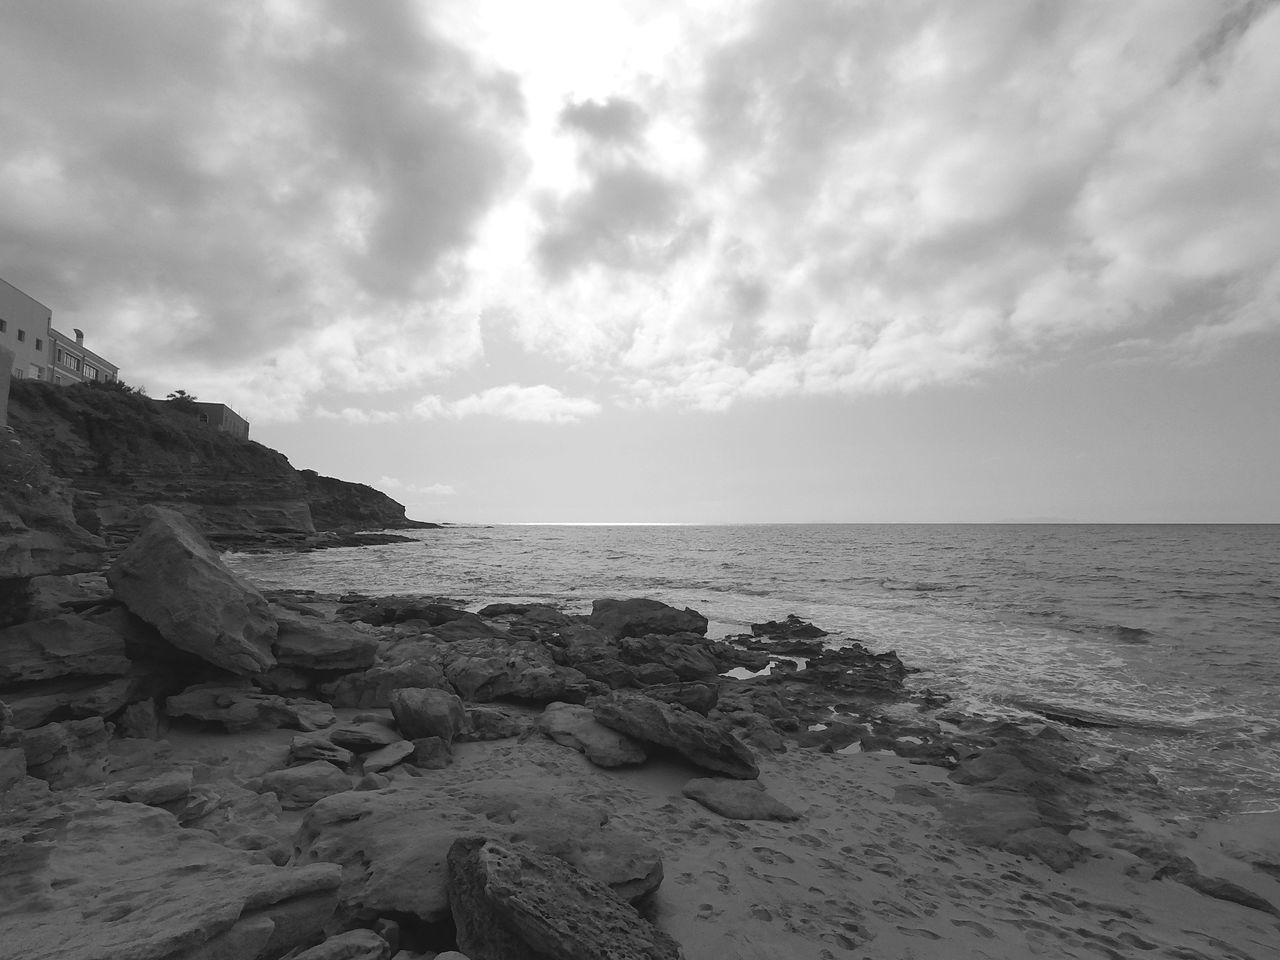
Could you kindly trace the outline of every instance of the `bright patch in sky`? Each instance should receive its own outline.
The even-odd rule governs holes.
[[[0,275],[53,308],[56,325],[86,329],[90,344],[157,396],[177,387],[232,403],[300,465],[387,486],[427,510],[444,494],[471,518],[771,519],[995,519],[1012,516],[1280,519],[1280,452],[1258,451],[1252,418],[1277,395],[1258,358],[1280,354],[1280,8],[1268,0],[1083,0],[1079,3],[763,0],[702,4],[626,0],[202,3],[186,0],[6,5],[0,16]],[[926,430],[962,407],[989,424],[996,406],[1056,417],[1056,403],[1080,411],[1065,433],[1029,430],[1010,473],[957,475],[941,498],[896,474],[934,471],[946,436],[907,451],[885,438],[824,463],[824,477],[759,464],[759,444],[780,448],[812,427],[820,445],[841,447],[875,415],[900,430]],[[1160,434],[1187,453],[1160,478],[1146,474],[1140,439]],[[1085,485],[1052,468],[1065,449],[1112,460]],[[530,465],[497,486],[494,444],[516,445]],[[964,458],[990,463],[1009,438],[976,428]],[[1160,433],[1163,417],[1194,387],[1203,411]],[[1093,389],[1120,406],[1086,416],[1078,385],[1100,375]],[[636,474],[667,458],[685,471],[682,484]],[[723,489],[725,468],[754,464],[763,475]],[[362,451],[355,461],[334,452],[334,437]],[[992,482],[1008,495],[986,505]],[[938,413],[916,421],[918,402]]]

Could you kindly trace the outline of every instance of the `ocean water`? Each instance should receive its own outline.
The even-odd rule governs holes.
[[[722,526],[542,525],[463,526],[413,532],[414,543],[290,554],[230,554],[229,565],[262,586],[383,594],[422,593],[465,600],[472,608],[502,600],[540,600],[587,613],[594,598],[642,596],[696,609],[711,619],[711,636],[749,632],[749,623],[796,614],[832,632],[832,640],[855,639],[878,651],[895,649],[907,665],[921,669],[911,683],[950,694],[961,708],[996,716],[1033,716],[1032,707],[1086,711],[1115,726],[1080,730],[1074,735],[1100,748],[1130,750],[1184,801],[1189,814],[1280,810],[1280,525],[785,525]]]

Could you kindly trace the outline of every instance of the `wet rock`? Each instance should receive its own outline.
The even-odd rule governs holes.
[[[446,856],[454,840],[479,833],[498,838],[516,837],[543,853],[553,854],[615,890],[624,899],[635,900],[654,890],[663,879],[660,854],[635,836],[609,825],[606,812],[558,793],[537,789],[519,780],[493,780],[443,786],[424,778],[403,780],[378,791],[341,793],[318,801],[306,814],[294,840],[294,863],[327,861],[342,864],[341,917],[353,921],[387,914],[407,914],[432,923],[448,916]]]
[[[115,595],[135,614],[154,626],[168,642],[230,672],[244,675],[264,672],[275,664],[271,649],[278,627],[262,594],[227,569],[200,534],[177,512],[148,505],[141,510],[143,524],[140,533],[106,573]]]
[[[426,688],[401,688],[391,694],[390,709],[403,735],[410,739],[438,737],[451,742],[467,723],[466,709],[458,696],[438,689]]]
[[[684,796],[694,800],[711,810],[727,818],[739,820],[761,820],[792,821],[800,819],[801,815],[766,791],[758,781],[729,780],[714,778],[689,780],[682,790]]]
[[[516,845],[473,836],[453,843],[448,855],[450,901],[460,946],[472,960],[535,960],[541,956],[578,960],[677,960],[681,953],[675,941],[648,922],[606,886],[578,872],[562,860]]]
[[[652,634],[667,635],[682,633],[705,635],[708,621],[705,617],[689,608],[679,610],[657,600],[635,598],[623,600],[605,599],[595,601],[587,622],[609,638],[640,637]]]
[[[285,809],[299,809],[308,807],[324,797],[350,790],[352,785],[350,776],[334,764],[322,760],[318,760],[270,773],[261,778],[261,792],[274,792]]]
[[[594,702],[593,709],[596,719],[606,726],[642,741],[670,748],[698,766],[739,779],[755,779],[760,774],[750,749],[723,727],[692,711],[640,695],[615,693]]]
[[[614,767],[643,763],[647,757],[643,747],[634,739],[605,726],[596,720],[590,707],[554,702],[546,707],[537,724],[538,728],[553,741],[581,752],[594,764],[604,767]]]
[[[685,642],[670,638],[649,635],[642,637],[625,637],[618,642],[623,661],[635,666],[646,664],[659,664],[672,670],[680,680],[700,680],[717,676],[721,670],[705,644]]]
[[[773,640],[786,639],[815,639],[828,636],[828,632],[798,617],[794,614],[790,614],[782,621],[771,621],[751,624],[752,635],[756,637],[765,637]]]

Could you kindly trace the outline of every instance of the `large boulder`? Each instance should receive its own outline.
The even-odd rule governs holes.
[[[472,960],[535,960],[544,956],[566,960],[679,960],[679,946],[671,937],[642,918],[632,906],[616,896],[607,886],[582,874],[562,860],[514,844],[500,843],[481,836],[455,841],[449,852],[450,899],[459,948]]]
[[[648,635],[643,637],[631,637],[620,639],[619,646],[623,661],[633,665],[658,664],[671,669],[681,681],[703,680],[717,676],[722,671],[708,648],[706,641],[692,643],[655,635]]]
[[[389,707],[392,693],[398,689],[409,687],[449,689],[449,683],[438,663],[410,660],[397,663],[378,664],[364,671],[351,673],[320,685],[318,694],[337,707],[378,708]]]
[[[334,907],[340,871],[328,863],[288,869],[261,862],[261,856],[227,848],[202,831],[182,828],[170,813],[136,803],[80,800],[39,809],[27,827],[0,833],[0,955],[27,960],[186,960],[190,958],[276,956],[320,940]]]
[[[585,706],[555,702],[547,705],[537,724],[539,729],[553,741],[583,753],[590,762],[602,767],[614,767],[644,763],[646,754],[641,744],[632,738],[600,724],[595,718],[591,709]]]
[[[437,736],[450,743],[466,726],[467,714],[460,697],[435,688],[403,688],[392,692],[390,706],[394,718],[403,735],[410,740]]]
[[[294,841],[294,863],[329,861],[343,865],[342,918],[355,923],[379,915],[404,913],[432,923],[445,919],[449,912],[446,859],[450,845],[458,838],[480,834],[501,839],[518,839],[540,851],[560,857],[629,900],[638,900],[661,884],[662,868],[659,852],[635,836],[608,825],[608,813],[563,794],[537,789],[520,780],[492,780],[445,786],[425,778],[408,780],[379,790],[340,793],[318,801],[306,813]]]
[[[791,821],[799,819],[801,815],[769,793],[758,781],[727,780],[719,778],[701,778],[688,781],[682,790],[683,795],[698,802],[705,807],[729,819]]]
[[[687,607],[681,610],[652,599],[635,598],[626,600],[604,599],[595,601],[589,619],[589,624],[609,638],[640,637],[652,634],[670,635],[684,632],[705,635],[708,624],[707,618]]]
[[[351,777],[339,767],[325,760],[315,760],[308,763],[271,772],[261,778],[260,791],[275,793],[284,809],[300,809],[310,806],[322,798],[348,790],[352,787]]]
[[[363,670],[374,665],[377,643],[373,637],[345,622],[332,622],[310,617],[299,617],[286,614],[278,618],[278,631],[273,648],[276,659],[281,665],[308,670],[325,671],[350,671]]]
[[[204,539],[179,513],[149,505],[140,512],[144,522],[139,534],[107,572],[107,578],[116,596],[135,614],[154,626],[168,642],[230,672],[243,675],[262,673],[276,664],[270,649],[277,636],[277,624],[263,595],[226,567]]]
[[[669,748],[700,767],[738,779],[757,779],[759,772],[752,752],[730,732],[707,718],[678,705],[658,701],[642,695],[616,692],[593,703],[593,715],[602,724],[642,741]]]
[[[557,666],[550,652],[540,643],[493,638],[473,638],[455,642],[446,648],[444,671],[446,679],[463,699],[472,702],[486,702],[499,699],[512,699],[544,704],[556,700],[582,701],[595,687],[583,674],[572,668]]]

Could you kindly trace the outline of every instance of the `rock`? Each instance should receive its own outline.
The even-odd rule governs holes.
[[[101,717],[57,723],[51,723],[22,733],[20,743],[26,758],[27,773],[31,776],[47,782],[54,789],[101,782],[106,779],[108,730]]]
[[[391,694],[394,690],[407,687],[451,689],[439,663],[407,661],[398,663],[376,665],[363,672],[350,674],[320,685],[319,693],[336,707],[383,708],[389,707]]]
[[[684,796],[694,800],[711,810],[727,818],[739,820],[761,820],[792,821],[800,819],[801,815],[767,792],[758,781],[727,780],[715,778],[689,780],[682,790]]]
[[[382,723],[371,721],[353,722],[338,724],[327,731],[328,738],[335,744],[357,753],[363,753],[386,746],[404,739],[397,731]]]
[[[447,680],[462,698],[470,702],[487,702],[503,697],[541,704],[557,700],[582,701],[593,689],[586,677],[573,668],[559,667],[545,647],[535,642],[488,638],[475,638],[460,641],[448,647],[444,670]]]
[[[148,739],[158,739],[161,734],[161,725],[154,700],[146,699],[126,706],[116,722],[118,736],[125,738]]]
[[[315,701],[287,698],[260,692],[245,680],[231,683],[215,682],[194,685],[167,699],[166,709],[170,717],[183,717],[206,722],[220,723],[229,733],[252,729],[271,729],[281,727],[306,731],[313,731],[333,724],[336,718],[330,705]]]
[[[278,630],[273,649],[276,659],[281,665],[310,670],[354,671],[367,669],[374,664],[378,641],[347,623],[325,621],[310,617],[286,616],[278,618]]]
[[[665,702],[677,704],[705,716],[717,705],[719,698],[719,683],[683,682],[661,685],[645,686],[644,695]]]
[[[438,737],[418,738],[412,741],[414,748],[410,758],[414,765],[426,769],[443,769],[452,763],[452,755],[449,743]]]
[[[564,960],[678,960],[681,954],[675,941],[642,918],[633,907],[616,896],[607,886],[578,872],[562,860],[518,846],[480,837],[460,839],[450,847],[448,857],[450,901],[459,945],[472,960],[532,960],[551,956]]]
[[[65,615],[42,620],[29,621],[0,631],[0,685],[65,677],[121,676],[128,672],[131,663],[126,655],[124,639],[118,633],[77,616]]]
[[[501,709],[490,707],[467,707],[467,728],[454,739],[461,741],[486,741],[524,736],[532,729],[533,723],[526,716],[507,712]]]
[[[402,740],[371,752],[364,755],[361,766],[365,774],[376,773],[392,768],[416,752],[416,741]]]
[[[637,598],[623,600],[605,599],[594,601],[588,623],[610,638],[641,637],[651,634],[669,635],[686,632],[705,636],[708,622],[706,618],[689,608],[680,610],[655,600]]]
[[[1258,893],[1226,879],[1204,875],[1188,857],[1177,856],[1153,874],[1155,880],[1172,879],[1185,884],[1203,895],[1226,902],[1234,903],[1275,916],[1280,916],[1280,908]]]
[[[403,735],[410,739],[437,737],[451,742],[467,723],[466,711],[460,697],[442,690],[430,688],[402,688],[392,692],[390,705],[391,711]]]
[[[320,944],[293,956],[290,960],[387,960],[391,955],[391,948],[387,941],[372,930],[357,929],[328,938]]]
[[[270,773],[261,778],[261,792],[274,792],[285,809],[299,809],[307,807],[324,797],[350,790],[352,785],[351,777],[338,766],[323,760],[318,760]]]
[[[637,684],[634,670],[613,656],[597,659],[576,661],[574,665],[587,678],[601,683],[612,689],[621,689]]]
[[[66,679],[31,685],[23,685],[20,691],[6,693],[7,702],[13,711],[13,724],[20,728],[31,729],[56,719],[80,719],[92,716],[109,717],[121,709],[135,692],[138,685],[133,679],[123,677],[111,680],[96,681],[81,679]]]
[[[595,702],[593,706],[594,715],[600,723],[643,741],[672,749],[698,766],[739,779],[755,779],[760,774],[751,751],[732,734],[706,718],[676,705],[664,703],[641,695],[614,693]]]
[[[193,770],[189,765],[160,773],[156,776],[131,782],[123,781],[109,784],[104,788],[103,796],[108,799],[145,804],[151,806],[161,806],[186,797],[193,786]]]
[[[288,761],[290,765],[318,760],[323,760],[345,769],[354,761],[354,752],[333,743],[325,733],[313,732],[295,736],[290,744]]]
[[[433,923],[448,917],[446,855],[455,839],[480,833],[497,838],[516,837],[540,851],[558,856],[633,902],[661,884],[662,870],[659,852],[636,837],[608,824],[605,812],[564,795],[536,788],[520,780],[491,780],[441,786],[429,778],[407,779],[377,791],[343,793],[323,798],[308,810],[294,839],[294,863],[329,861],[343,865],[341,917],[353,921],[378,915],[408,914]]]
[[[672,669],[664,664],[646,662],[633,665],[631,669],[631,673],[634,683],[638,686],[645,687],[654,685],[665,686],[672,686],[680,681],[679,675]]]
[[[717,676],[722,671],[705,644],[685,642],[670,638],[649,635],[642,637],[629,637],[619,640],[619,648],[624,661],[633,665],[651,663],[660,664],[674,671],[680,680],[701,680]]]
[[[261,673],[275,665],[270,646],[277,636],[277,625],[265,599],[256,589],[229,571],[196,530],[177,512],[152,506],[142,508],[143,525],[139,535],[106,572],[114,593],[130,611],[154,626],[168,642],[230,672],[243,675]]]
[[[0,944],[5,956],[33,960],[177,960],[189,957],[228,957],[223,948],[252,946],[252,952],[240,956],[275,955],[318,941],[334,907],[340,872],[329,863],[286,869],[258,862],[257,855],[226,848],[201,831],[182,829],[171,814],[138,804],[80,800],[40,812],[32,826],[24,858],[0,857],[0,886],[7,892],[0,921]]]
[[[555,742],[583,753],[593,763],[604,768],[643,763],[647,757],[642,746],[634,739],[600,724],[595,718],[590,707],[554,702],[546,707],[537,724],[539,730]]]
[[[828,632],[808,622],[801,619],[794,614],[790,614],[782,621],[771,621],[751,624],[752,635],[756,637],[765,637],[772,640],[785,639],[815,639],[828,636]]]

